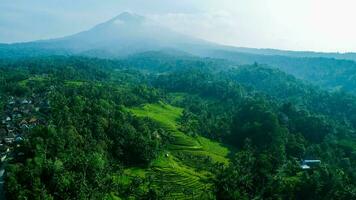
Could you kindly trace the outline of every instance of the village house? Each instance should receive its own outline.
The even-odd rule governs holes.
[[[20,128],[23,129],[28,129],[29,127],[27,120],[23,119],[19,124]]]
[[[18,135],[15,137],[15,142],[18,143],[24,140],[22,136]]]
[[[15,100],[11,100],[7,103],[10,105],[14,105],[16,103]]]
[[[305,170],[313,168],[313,167],[317,167],[321,162],[321,160],[303,160],[301,163],[301,168]]]
[[[15,140],[15,138],[13,137],[5,137],[4,140],[6,144],[12,144]]]
[[[21,101],[21,104],[29,104],[29,101],[26,99],[25,99]]]
[[[34,128],[35,126],[39,125],[39,122],[37,118],[35,117],[33,117],[28,121],[29,123],[30,128]]]

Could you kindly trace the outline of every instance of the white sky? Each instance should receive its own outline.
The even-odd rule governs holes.
[[[356,0],[182,0],[176,1],[168,0],[57,0],[0,0],[0,42],[17,42],[58,37],[78,32],[87,29],[124,11],[131,11],[151,18],[178,31],[208,40],[229,45],[249,47],[287,49],[296,50],[333,51],[341,52],[352,51],[356,52],[356,26],[354,22],[356,18]]]

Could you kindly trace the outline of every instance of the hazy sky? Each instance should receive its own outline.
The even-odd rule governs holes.
[[[356,0],[350,0],[0,0],[0,41],[5,43],[36,40],[64,36],[84,30],[113,17],[124,11],[130,11],[150,18],[181,32],[215,42],[237,46],[299,50],[334,51],[356,51]]]

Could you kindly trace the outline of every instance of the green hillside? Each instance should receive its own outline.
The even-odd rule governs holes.
[[[229,149],[216,142],[214,142],[206,138],[189,136],[179,130],[178,118],[181,116],[183,109],[166,104],[161,103],[159,104],[147,104],[140,107],[131,108],[130,111],[140,117],[147,117],[159,123],[162,127],[172,138],[167,146],[167,148],[158,158],[153,161],[148,169],[145,169],[147,175],[153,176],[157,187],[166,186],[170,186],[170,192],[167,196],[167,199],[184,199],[189,197],[193,197],[199,199],[212,197],[211,190],[212,185],[209,179],[213,176],[207,169],[199,169],[198,163],[202,160],[213,163],[222,163],[227,164],[229,161],[227,157],[229,153]],[[137,173],[130,173],[131,175],[135,175]],[[135,171],[138,172],[142,174],[142,171]]]
[[[356,96],[340,92],[329,92],[308,84],[276,69],[269,69],[258,64],[227,69],[223,60],[220,70],[212,60],[203,58],[196,62],[168,59],[171,65],[161,71],[158,62],[165,66],[164,58],[153,61],[148,58],[140,60],[133,59],[130,63],[81,57],[51,57],[0,61],[0,97],[1,116],[0,133],[2,140],[1,154],[7,156],[4,177],[4,190],[8,200],[27,199],[105,199],[147,199],[215,199],[220,200],[229,199],[338,199],[343,200],[356,199]],[[306,160],[318,160],[316,165],[305,167]],[[142,63],[147,67],[140,69]]]

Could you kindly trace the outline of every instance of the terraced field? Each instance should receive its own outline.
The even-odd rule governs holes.
[[[162,104],[149,104],[139,107],[130,109],[136,116],[143,117],[148,117],[158,122],[169,134],[173,138],[170,142],[166,150],[155,160],[151,163],[150,168],[145,170],[149,176],[154,177],[155,185],[157,187],[162,188],[162,186],[168,187],[167,199],[209,199],[212,195],[211,173],[204,169],[199,168],[200,161],[203,162],[207,160],[212,163],[229,163],[227,156],[230,150],[218,143],[202,137],[195,137],[187,135],[179,130],[178,120],[182,114],[183,109],[160,103]]]

